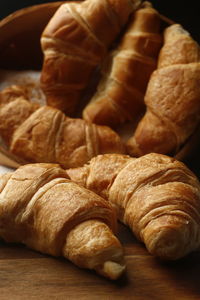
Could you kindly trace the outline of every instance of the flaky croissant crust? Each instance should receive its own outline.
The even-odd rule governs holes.
[[[95,93],[89,103],[85,108],[83,112],[83,118],[98,124],[116,126],[127,121],[132,121],[137,118],[144,111],[144,96],[147,84],[150,76],[157,64],[157,57],[162,44],[162,37],[160,30],[161,19],[157,11],[151,7],[150,2],[144,2],[141,8],[132,14],[127,27],[117,47],[107,57],[101,69],[102,77]]]
[[[119,219],[130,227],[138,239],[144,242],[149,252],[164,259],[177,259],[184,256],[189,253],[196,250],[200,247],[200,185],[199,181],[191,171],[182,163],[170,157],[154,153],[152,153],[136,159],[128,156],[113,154],[109,155],[100,155],[92,159],[90,163],[81,168],[70,169],[66,171],[71,179],[96,192],[110,201],[117,211]]]
[[[0,177],[0,235],[6,242],[21,242],[29,247],[38,251],[56,256],[64,256],[80,267],[95,269],[98,273],[111,279],[116,279],[124,272],[125,268],[123,260],[123,255],[122,246],[112,232],[116,230],[116,216],[114,211],[107,201],[88,190],[69,180],[67,173],[56,164],[30,164],[18,168],[15,172],[4,175]]]
[[[90,80],[95,69],[102,61],[112,43],[120,32],[123,27],[126,23],[130,15],[139,4],[140,0],[88,0],[80,2],[71,2],[65,3],[59,7],[55,14],[47,25],[41,37],[41,44],[44,55],[44,59],[41,77],[41,85],[43,90],[46,95],[48,105],[58,108],[62,110],[69,115],[73,112],[75,108]]]
[[[81,119],[73,119],[66,116],[60,111],[49,106],[41,106],[35,103],[29,102],[25,96],[22,87],[12,86],[0,92],[0,136],[8,146],[10,151],[25,162],[57,162],[66,168],[71,167],[81,166],[97,154],[113,152],[120,153],[124,153],[124,146],[119,136],[112,130],[109,127],[92,124]]]
[[[165,30],[164,39],[164,44],[160,52],[158,62],[158,69],[154,71],[149,81],[145,97],[145,101],[147,108],[146,113],[139,123],[133,137],[127,142],[127,148],[130,155],[139,156],[152,152],[156,152],[166,154],[175,155],[195,131],[199,125],[200,119],[200,104],[199,100],[200,96],[200,47],[184,29],[178,23],[170,26]]]

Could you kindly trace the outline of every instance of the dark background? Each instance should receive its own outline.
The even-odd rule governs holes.
[[[200,16],[199,1],[197,0],[152,0],[153,5],[157,9],[163,14],[178,23],[180,23],[191,33],[194,38],[200,42]],[[18,9],[32,5],[41,3],[54,2],[51,0],[47,1],[37,0],[0,0],[0,18],[4,17]]]
[[[199,1],[197,0],[155,0],[151,0],[153,6],[162,14],[176,22],[182,24],[185,29],[188,30],[195,40],[197,40],[200,44],[200,16]],[[37,4],[52,2],[52,0],[45,1],[39,0],[0,0],[0,20],[15,11],[22,8]],[[185,161],[190,168],[200,177],[200,166],[199,149],[198,149],[191,159],[190,157],[189,161]],[[199,143],[199,147],[200,149],[200,141]]]
[[[157,9],[163,14],[178,23],[180,23],[191,33],[194,38],[200,42],[200,16],[199,1],[197,0],[152,0],[153,5]],[[47,1],[37,0],[0,0],[0,18],[4,17],[18,9],[32,5],[41,3],[54,2],[51,0]]]

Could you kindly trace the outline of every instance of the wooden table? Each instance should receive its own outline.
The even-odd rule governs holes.
[[[194,253],[179,261],[170,263],[162,262],[148,254],[144,246],[136,241],[130,231],[124,226],[120,224],[120,228],[119,237],[124,246],[125,256],[127,267],[127,272],[122,278],[115,282],[110,281],[101,277],[90,271],[86,270],[80,269],[68,261],[62,258],[55,258],[32,251],[21,245],[9,245],[0,241],[0,300],[37,299],[94,299],[108,300],[111,299],[139,299],[144,300],[148,299],[159,300],[184,300],[200,299],[200,252]]]

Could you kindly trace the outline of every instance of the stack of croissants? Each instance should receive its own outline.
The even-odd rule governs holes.
[[[184,163],[174,158],[198,128],[200,121],[200,47],[180,24],[168,24],[149,2],[143,2],[139,0],[87,0],[68,2],[61,5],[48,23],[41,36],[41,46],[44,56],[40,80],[42,90],[46,98],[46,105],[30,102],[25,87],[13,85],[0,92],[0,135],[2,142],[10,153],[21,160],[21,167],[0,177],[0,237],[7,242],[22,243],[35,250],[55,256],[64,256],[79,267],[91,269],[108,278],[115,280],[123,274],[126,268],[122,245],[116,236],[117,232],[117,220],[128,226],[138,240],[142,242],[151,254],[164,260],[176,260],[200,248],[200,181]],[[119,128],[128,122],[134,124],[131,135],[125,140],[119,135]],[[83,110],[82,118],[74,117],[82,100],[87,98],[87,92],[90,96]]]

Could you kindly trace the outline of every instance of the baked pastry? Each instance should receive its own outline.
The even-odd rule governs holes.
[[[16,90],[19,89],[23,89],[24,90],[19,92],[19,97],[23,94],[26,99],[27,97],[30,101],[34,102],[39,103],[42,105],[46,104],[45,96],[41,89],[40,84],[40,77],[41,71],[37,70],[10,70],[0,69],[0,92],[7,88],[11,86],[16,86]],[[7,92],[7,101],[9,101],[9,95]],[[14,95],[14,91],[11,91],[11,97],[13,93]]]
[[[82,95],[83,90],[86,88],[95,68],[101,63],[106,54],[108,49],[126,23],[130,15],[139,4],[141,0],[87,0],[80,2],[69,2],[61,5],[46,27],[41,38],[41,44],[44,55],[44,60],[41,77],[41,86],[47,98],[47,102],[49,105],[60,109],[69,115],[74,111],[76,104]]]
[[[108,127],[104,126],[98,126],[85,121],[81,119],[74,119],[67,117],[60,111],[54,108],[47,106],[39,106],[39,104],[27,101],[23,93],[23,89],[15,86],[6,89],[0,93],[0,136],[8,147],[11,153],[24,160],[24,162],[45,162],[58,163],[66,168],[81,166],[93,157],[101,153],[123,153],[124,149],[121,139],[115,132]]]
[[[182,163],[172,158],[161,154],[151,153],[135,159],[125,155],[110,154],[106,155],[100,155],[92,159],[90,163],[81,168],[67,169],[67,173],[72,180],[82,185],[104,197],[116,208],[118,214],[118,218],[124,223],[129,226],[137,238],[144,243],[151,254],[166,260],[174,260],[183,257],[189,253],[196,250],[200,247],[200,185],[199,181],[191,171]]]
[[[141,8],[136,11],[131,17],[128,27],[121,40],[117,49],[114,49],[104,63],[101,71],[103,76],[98,87],[96,92],[89,103],[83,111],[83,118],[98,124],[116,126],[126,121],[132,121],[138,119],[138,115],[144,111],[144,96],[151,73],[156,69],[158,53],[162,45],[162,37],[160,31],[160,17],[157,11],[153,8],[149,2],[144,2]]]
[[[193,133],[199,124],[200,118],[200,47],[184,29],[178,23],[170,26],[165,30],[164,39],[164,44],[159,56],[158,65],[158,69],[154,71],[150,79],[145,97],[145,101],[147,108],[146,113],[139,123],[134,134],[127,143],[127,148],[130,155],[139,156],[152,152],[156,152],[166,154],[175,155],[186,142]]]
[[[118,240],[113,234],[112,230],[116,230],[116,215],[110,204],[104,199],[92,192],[67,179],[67,173],[56,164],[31,164],[20,167],[15,172],[0,176],[0,237],[7,242],[18,243],[22,243],[35,250],[55,256],[64,256],[70,260],[79,267],[93,269],[100,274],[111,279],[116,279],[123,273],[125,269],[122,246]]]

